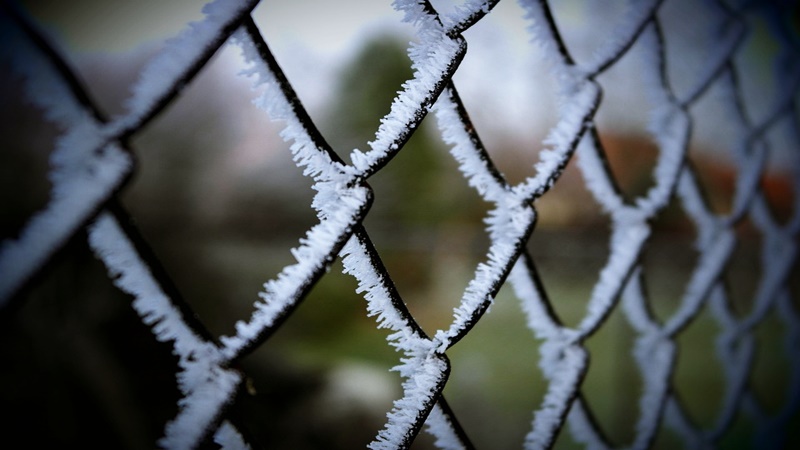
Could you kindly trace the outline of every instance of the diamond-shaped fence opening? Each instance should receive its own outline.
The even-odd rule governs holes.
[[[394,26],[377,26],[331,68],[329,57],[291,66],[303,46],[282,47],[257,17],[269,15],[274,5],[253,1],[213,0],[179,34],[158,44],[141,62],[107,66],[103,59],[79,58],[56,38],[42,18],[9,1],[0,6],[0,46],[8,152],[3,155],[3,243],[0,247],[3,407],[18,414],[0,427],[8,441],[48,446],[79,443],[116,448],[445,448],[647,448],[710,448],[746,442],[759,449],[797,446],[797,408],[800,403],[800,321],[796,285],[798,208],[800,41],[796,33],[797,10],[791,3],[646,1],[624,3],[520,1],[515,10],[496,0],[462,2],[394,0]],[[502,36],[502,16],[512,10],[527,23],[527,36],[507,49],[538,56],[529,75],[490,68],[505,61]],[[343,21],[369,16],[342,6],[334,18],[312,4],[296,10],[298,23]],[[254,91],[230,88],[244,79]],[[502,95],[485,94],[506,82]],[[245,74],[234,82],[221,72]]]

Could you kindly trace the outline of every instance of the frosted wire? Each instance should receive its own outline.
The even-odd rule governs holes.
[[[619,23],[586,62],[577,59],[547,1],[520,0],[532,40],[544,53],[558,90],[557,122],[547,132],[531,175],[518,184],[509,184],[484,147],[459,98],[452,77],[468,47],[461,32],[490,15],[496,1],[467,0],[442,17],[430,5],[410,0],[395,0],[394,5],[416,29],[416,40],[408,47],[414,76],[403,84],[365,151],[349,148],[352,165],[341,162],[321,140],[279,69],[268,64],[251,28],[244,26],[232,35],[249,67],[244,71],[265,93],[253,101],[272,119],[284,122],[281,134],[316,193],[311,205],[319,220],[291,251],[296,261],[266,283],[249,318],[236,324],[236,335],[221,338],[221,346],[204,340],[190,327],[154,279],[113,217],[103,212],[88,229],[91,244],[117,286],[134,297],[133,306],[159,340],[172,342],[179,359],[177,377],[182,395],[179,415],[168,423],[159,444],[167,448],[194,448],[216,423],[212,439],[224,448],[250,448],[224,415],[243,377],[227,366],[255,346],[297,307],[308,287],[319,280],[338,253],[345,272],[355,278],[369,316],[388,331],[387,341],[401,353],[398,366],[403,390],[369,448],[405,448],[425,421],[439,448],[470,448],[456,431],[456,420],[439,405],[450,368],[446,353],[488,312],[507,277],[535,339],[541,340],[539,366],[545,378],[545,397],[534,407],[530,431],[521,444],[528,449],[551,448],[567,423],[573,440],[594,449],[610,448],[583,394],[583,380],[591,366],[585,344],[618,308],[637,335],[632,350],[642,384],[634,438],[625,446],[645,449],[663,426],[673,429],[693,448],[712,448],[742,410],[754,418],[765,435],[782,427],[800,402],[800,388],[793,387],[781,412],[772,416],[761,407],[748,384],[755,356],[754,331],[776,310],[789,329],[786,338],[788,360],[797,360],[800,319],[792,307],[787,283],[798,255],[799,208],[783,223],[774,218],[759,182],[768,163],[776,134],[783,133],[793,145],[792,169],[800,173],[797,95],[779,95],[757,115],[747,109],[742,88],[736,81],[742,63],[737,59],[752,23],[751,12],[717,4],[715,22],[728,25],[707,50],[705,64],[687,76],[687,93],[676,94],[669,76],[667,24],[658,12],[670,0],[630,2]],[[5,241],[0,249],[0,302],[5,300],[106,202],[131,167],[131,157],[114,143],[120,136],[138,132],[207,58],[257,3],[217,0],[204,8],[205,18],[166,43],[163,52],[150,61],[132,87],[126,113],[107,124],[99,123],[73,96],[60,73],[28,40],[9,17],[2,16],[3,38],[22,43],[17,52],[4,45],[0,55],[25,81],[26,94],[48,119],[67,130],[52,152],[50,178],[54,186],[46,209],[30,218],[17,241]],[[373,195],[364,181],[390,163],[429,111],[435,111],[440,133],[468,184],[492,207],[484,220],[490,245],[453,311],[452,323],[427,335],[407,310],[363,224]],[[536,269],[537,249],[527,246],[537,215],[536,202],[558,184],[566,165],[576,164],[591,195],[610,222],[609,255],[588,297],[584,314],[573,327],[562,324],[553,306],[563,300],[551,295]],[[629,196],[618,187],[615,174],[607,165],[595,117],[604,97],[602,74],[624,57],[638,59],[649,105],[649,134],[659,153],[650,174],[654,184],[640,196]],[[714,353],[725,379],[723,403],[711,428],[697,427],[674,396],[672,375],[679,356],[678,335],[706,310],[721,327]],[[652,224],[672,201],[691,221],[698,257],[675,312],[661,321],[650,313],[647,272],[641,261],[648,242],[658,230]],[[731,211],[719,213],[706,202],[696,169],[686,163],[694,126],[707,119],[693,114],[693,105],[711,91],[718,92],[737,134],[732,152],[739,169]],[[751,310],[742,317],[733,312],[722,278],[738,240],[735,225],[746,219],[762,234],[761,271]],[[794,93],[800,81],[800,65],[791,62],[797,55],[774,22],[785,66],[774,71],[776,83]],[[800,379],[800,364],[792,365],[791,379]]]

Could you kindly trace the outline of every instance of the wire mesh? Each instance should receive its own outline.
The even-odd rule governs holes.
[[[416,40],[408,49],[414,76],[403,84],[365,151],[354,150],[346,163],[316,126],[250,15],[258,2],[216,0],[204,7],[204,19],[187,27],[146,64],[132,88],[125,113],[109,118],[99,110],[66,60],[25,11],[10,2],[2,4],[3,58],[24,81],[25,94],[62,131],[53,150],[48,176],[53,186],[45,207],[29,217],[18,237],[5,240],[0,251],[0,303],[12,317],[25,292],[67,243],[85,232],[90,246],[116,286],[133,297],[132,306],[157,339],[170,344],[177,358],[178,413],[165,424],[159,447],[196,448],[212,441],[225,448],[248,448],[253,444],[232,413],[246,377],[238,363],[274,335],[338,259],[355,282],[379,328],[390,329],[389,344],[402,353],[396,369],[402,377],[402,391],[369,448],[410,448],[425,424],[439,449],[474,448],[443,393],[451,370],[447,352],[473,330],[494,302],[501,287],[508,283],[520,302],[529,328],[541,343],[539,360],[546,386],[522,446],[529,449],[552,448],[566,425],[573,440],[590,448],[616,448],[595,417],[582,386],[591,364],[585,342],[607,323],[612,313],[620,309],[635,335],[632,351],[642,383],[634,437],[623,446],[650,448],[662,428],[673,430],[688,448],[715,448],[741,413],[757,424],[756,445],[780,447],[788,437],[800,396],[800,321],[791,284],[795,269],[800,212],[798,134],[799,49],[790,3],[708,2],[718,25],[699,65],[676,88],[669,71],[682,60],[668,51],[667,38],[681,29],[670,28],[662,16],[670,1],[631,1],[610,37],[588,58],[575,57],[546,1],[520,1],[535,44],[543,49],[559,92],[556,119],[532,172],[519,183],[509,183],[484,146],[452,79],[468,49],[463,33],[491,13],[497,1],[470,1],[442,15],[427,1],[395,0],[394,5],[416,29]],[[119,200],[137,164],[128,142],[170,105],[226,43],[240,48],[254,81],[265,90],[257,102],[273,120],[280,120],[295,163],[313,183],[315,223],[292,251],[295,260],[265,285],[248,318],[235,324],[235,334],[216,338],[197,320]],[[468,184],[491,206],[485,220],[489,246],[453,312],[450,325],[429,334],[410,313],[363,222],[376,201],[367,180],[391,164],[430,111],[435,113],[440,133]],[[572,327],[557,314],[559,298],[549,294],[528,244],[536,232],[537,202],[548,195],[572,160],[582,174],[586,188],[610,221],[609,254],[592,288],[583,317]],[[595,118],[604,98],[601,77],[628,55],[640,61],[649,103],[649,129],[658,151],[652,171],[653,185],[637,196],[623,191],[606,155]],[[680,335],[707,307],[719,329],[714,354],[724,377],[723,400],[711,427],[695,424],[674,386]],[[672,204],[691,220],[698,256],[676,309],[662,319],[655,314],[643,256],[656,231],[652,223]],[[700,120],[690,110],[710,94],[722,99],[734,134],[737,171],[731,209],[721,214],[711,205],[688,153],[693,131]],[[788,388],[780,411],[768,411],[760,404],[750,380],[759,352],[755,330],[774,313],[785,325]],[[778,47],[770,74],[776,93],[760,111],[750,111],[739,78],[746,35],[765,21]],[[749,312],[736,312],[724,275],[740,239],[736,231],[747,220],[761,236],[758,280]],[[776,133],[784,136],[794,199],[788,219],[780,221],[770,208],[763,183]]]

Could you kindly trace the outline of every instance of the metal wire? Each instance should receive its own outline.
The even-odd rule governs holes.
[[[402,398],[396,400],[385,427],[378,432],[371,448],[409,448],[426,422],[441,448],[474,448],[443,394],[451,369],[447,352],[471,331],[491,306],[503,284],[509,284],[519,298],[530,328],[542,342],[540,363],[547,383],[545,397],[537,408],[524,448],[551,448],[567,423],[574,440],[592,448],[614,448],[594,416],[581,387],[591,364],[584,342],[603,326],[613,311],[621,309],[636,335],[633,353],[644,385],[632,448],[650,448],[659,430],[667,426],[683,438],[687,448],[714,448],[741,411],[753,417],[762,433],[784,436],[800,402],[800,322],[789,286],[795,265],[800,224],[800,191],[795,183],[792,216],[781,224],[771,212],[760,184],[770,143],[766,136],[788,122],[796,173],[800,173],[798,95],[800,49],[785,21],[773,20],[784,66],[777,73],[781,93],[766,113],[756,117],[749,111],[737,76],[743,39],[759,17],[791,15],[791,4],[731,6],[724,2],[711,2],[730,32],[719,34],[714,55],[696,73],[687,94],[679,95],[670,83],[664,26],[660,14],[667,1],[632,2],[616,37],[584,63],[572,54],[546,1],[521,1],[537,43],[549,52],[551,70],[560,84],[562,105],[541,160],[528,178],[511,185],[489,156],[452,80],[467,49],[463,33],[490,14],[497,1],[469,1],[455,14],[442,17],[430,3],[422,0],[394,2],[417,26],[419,41],[410,51],[415,72],[397,95],[370,151],[353,153],[350,165],[332,148],[306,111],[250,15],[258,1],[215,2],[202,25],[189,28],[142,71],[144,81],[170,60],[179,68],[134,87],[129,112],[109,121],[94,103],[67,62],[22,9],[3,2],[3,25],[25,44],[11,64],[34,84],[50,81],[57,95],[49,100],[36,99],[45,110],[68,109],[72,113],[51,115],[65,131],[59,151],[73,156],[75,166],[61,175],[47,206],[31,218],[19,238],[0,247],[3,314],[15,314],[9,304],[24,300],[24,291],[70,239],[88,230],[89,242],[119,288],[135,297],[133,306],[160,341],[172,342],[180,361],[176,370],[183,399],[178,415],[167,424],[160,445],[167,448],[195,448],[213,438],[231,448],[247,446],[229,416],[244,377],[236,363],[272,337],[339,257],[356,282],[378,324],[394,331],[389,343],[401,351]],[[319,191],[313,207],[319,219],[294,251],[297,261],[268,283],[250,319],[237,325],[237,334],[215,340],[182,299],[153,251],[138,233],[118,199],[135,168],[135,156],[126,143],[167,106],[180,100],[180,90],[206,68],[213,54],[228,41],[239,45],[269,91],[268,113],[285,121],[295,160]],[[427,334],[406,307],[363,222],[375,200],[367,180],[391,163],[431,110],[436,112],[442,133],[467,180],[493,209],[487,218],[490,246],[483,262],[478,265],[448,328]],[[527,248],[537,220],[536,202],[547,195],[570,163],[579,166],[587,188],[611,220],[610,254],[587,303],[586,313],[576,326],[566,326]],[[651,128],[660,153],[652,173],[656,183],[640,197],[627,198],[609,165],[594,118],[602,102],[603,84],[597,80],[630,53],[648,62],[649,93],[658,103]],[[738,177],[731,213],[719,214],[709,205],[687,152],[695,118],[689,110],[714,89],[725,98],[740,134],[736,157]],[[700,256],[676,312],[662,321],[652,313],[642,255],[654,234],[653,221],[674,198],[693,224]],[[725,376],[724,401],[713,427],[707,429],[694,424],[674,389],[679,334],[708,306],[721,329],[716,353]],[[748,380],[757,354],[753,330],[775,311],[785,324],[791,384],[784,407],[774,416],[761,407]],[[737,243],[736,226],[748,218],[762,235],[762,272],[751,312],[743,316],[733,312],[723,275]],[[89,186],[94,194],[88,196],[70,183]],[[68,137],[78,131],[92,138],[79,141]]]

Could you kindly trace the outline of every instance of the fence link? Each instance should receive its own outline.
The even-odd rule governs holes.
[[[552,448],[565,433],[587,448],[652,448],[661,430],[672,430],[687,448],[716,448],[742,414],[754,425],[753,444],[760,448],[788,446],[800,396],[800,320],[793,283],[800,223],[798,97],[800,43],[795,32],[798,11],[789,3],[706,1],[710,40],[698,45],[696,66],[670,44],[670,36],[682,33],[681,23],[664,11],[680,2],[651,0],[631,1],[608,37],[598,36],[593,54],[577,56],[547,1],[522,0],[518,3],[558,90],[554,124],[538,151],[538,162],[521,182],[511,183],[484,145],[453,80],[467,51],[466,31],[491,14],[498,1],[470,0],[444,14],[426,0],[395,0],[393,5],[415,29],[416,37],[408,49],[413,74],[398,91],[366,150],[353,150],[346,159],[332,147],[305,108],[252,17],[257,1],[216,0],[203,7],[204,20],[190,24],[148,61],[131,86],[125,112],[108,118],[91,98],[64,55],[19,5],[2,3],[2,61],[21,82],[24,94],[59,131],[47,174],[51,186],[45,206],[27,218],[18,235],[5,239],[0,250],[0,306],[12,321],[29,293],[69,243],[84,236],[116,287],[131,296],[133,308],[158,341],[171,344],[180,397],[175,415],[167,420],[157,445],[173,450],[215,444],[227,449],[258,447],[237,411],[247,389],[241,360],[269,341],[337,261],[354,280],[379,328],[390,329],[389,344],[401,354],[397,368],[403,388],[369,447],[375,449],[409,448],[424,428],[439,449],[474,448],[443,392],[452,369],[447,353],[478,325],[506,284],[512,289],[538,345],[545,395],[533,408],[530,430],[520,445],[529,449]],[[216,337],[194,314],[190,301],[184,301],[120,200],[138,163],[128,144],[181,95],[224,44],[240,49],[249,75],[262,94],[254,101],[274,121],[280,121],[294,162],[313,183],[315,221],[291,252],[295,260],[265,284],[247,319],[237,322],[233,334]],[[424,331],[402,298],[364,219],[381,200],[367,181],[393,163],[430,111],[465,180],[490,207],[485,219],[488,250],[475,268],[446,327]],[[560,182],[567,166],[579,169],[586,189],[610,222],[609,253],[599,273],[583,273],[581,266],[564,269],[595,281],[579,320],[570,325],[558,314],[560,297],[550,292],[536,262],[537,206]],[[645,116],[658,152],[650,173],[653,183],[639,194],[626,191],[609,159],[597,116],[606,87],[603,79],[624,57],[637,61],[649,110],[629,112]],[[583,381],[605,352],[589,353],[586,342],[606,324],[618,310],[634,333],[632,352],[641,382],[634,434],[629,442],[612,442],[592,409]],[[681,354],[681,336],[707,310],[715,322],[715,346],[706,350],[709,359],[717,358],[723,384],[720,405],[710,426],[696,424],[674,381]],[[662,315],[648,288],[647,248],[658,236],[657,221],[671,208],[688,218],[698,256],[674,310]],[[689,151],[694,130],[708,121],[728,126],[736,177],[728,210],[714,207]],[[785,328],[786,389],[779,409],[770,411],[760,401],[751,381],[759,356],[776,350],[757,345],[759,327],[771,326],[776,316]],[[737,310],[727,275],[745,226],[759,236],[756,285],[746,311]],[[741,79],[748,39],[761,27],[768,28],[772,52],[763,73],[766,87],[756,108]],[[791,174],[789,214],[782,218],[774,211],[765,185],[775,153],[782,155],[782,170]],[[698,115],[696,106],[710,96],[725,105],[723,118]]]

